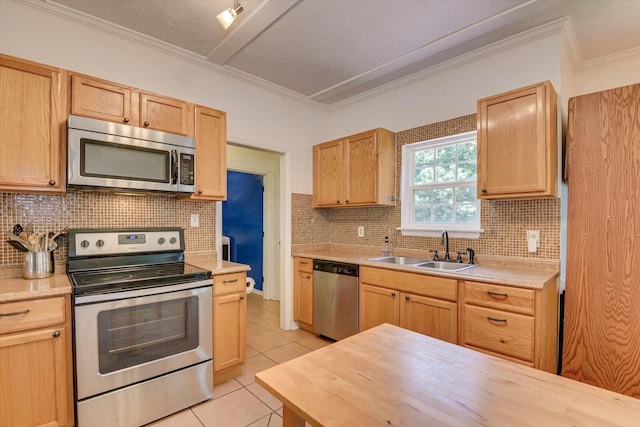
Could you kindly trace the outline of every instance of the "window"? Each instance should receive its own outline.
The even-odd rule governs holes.
[[[445,228],[451,236],[477,238],[481,232],[480,225],[480,202],[477,198],[477,150],[476,131],[402,146],[401,225],[400,229],[404,235],[425,236],[439,235]]]

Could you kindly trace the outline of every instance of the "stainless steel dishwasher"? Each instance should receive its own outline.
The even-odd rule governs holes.
[[[358,333],[358,316],[359,302],[358,283],[359,269],[358,265],[315,259],[314,264],[314,328],[316,333],[335,340],[339,340]]]

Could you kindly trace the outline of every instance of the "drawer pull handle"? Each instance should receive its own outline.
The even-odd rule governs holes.
[[[507,298],[509,294],[497,292],[493,291],[487,291],[488,295],[495,298]]]
[[[404,297],[406,298],[405,299],[408,301],[410,300],[410,296],[408,295]]]
[[[242,300],[244,299],[244,295],[240,295],[239,299]]]
[[[396,292],[391,292],[391,296],[394,297],[396,296]]]
[[[60,332],[59,331],[55,331],[52,335],[52,337],[57,338],[60,336]]]
[[[505,324],[507,323],[507,319],[500,319],[488,316],[487,319],[488,320],[492,322],[502,323]]]
[[[16,312],[6,313],[0,313],[0,317],[4,317],[15,316],[26,314],[30,312],[29,308],[25,310]]]
[[[303,265],[308,265],[308,262],[304,261],[301,261],[300,264]]]
[[[223,284],[235,283],[238,282],[238,279],[234,279],[232,280],[227,280],[223,281]]]

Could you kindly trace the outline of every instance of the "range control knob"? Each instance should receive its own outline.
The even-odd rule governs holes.
[[[175,244],[177,242],[177,238],[176,237],[172,237],[170,240],[171,245],[172,244]]]
[[[165,239],[164,237],[160,237],[158,240],[158,244],[162,245],[163,244],[165,243]]]
[[[87,240],[82,240],[80,244],[82,246],[80,247],[87,248],[89,245],[89,241]]]
[[[96,241],[96,246],[99,247],[103,247],[105,243],[103,240],[100,239]]]

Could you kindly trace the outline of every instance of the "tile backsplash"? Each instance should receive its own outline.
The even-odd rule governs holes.
[[[67,226],[71,228],[115,228],[138,227],[181,227],[185,229],[185,239],[186,251],[215,251],[215,226],[216,204],[212,202],[198,202],[186,200],[179,200],[173,197],[160,195],[122,195],[111,193],[77,191],[61,195],[48,195],[0,193],[0,230],[4,232],[10,230],[18,223],[25,227],[30,223],[36,232],[57,231]],[[0,242],[0,266],[13,266],[22,263],[22,254],[5,242]],[[55,251],[56,262],[65,262],[68,254],[67,246]],[[200,215],[200,227],[190,227],[190,216],[193,212]]]
[[[486,231],[477,239],[450,238],[450,251],[463,250],[471,246],[478,254],[560,261],[560,198],[513,200],[482,200],[481,205],[481,227]],[[378,207],[335,209],[312,209],[312,195],[292,194],[292,241],[293,245],[306,244],[333,243],[366,246],[381,246],[385,236],[389,236],[391,244],[395,249],[441,249],[440,238],[403,236],[396,228],[400,226],[401,201],[394,207]],[[457,118],[396,133],[397,160],[396,165],[396,198],[400,200],[399,191],[402,145],[476,130],[476,114]],[[540,230],[540,246],[536,253],[528,253],[525,230]],[[357,238],[357,228],[360,224],[365,227],[365,237]]]

